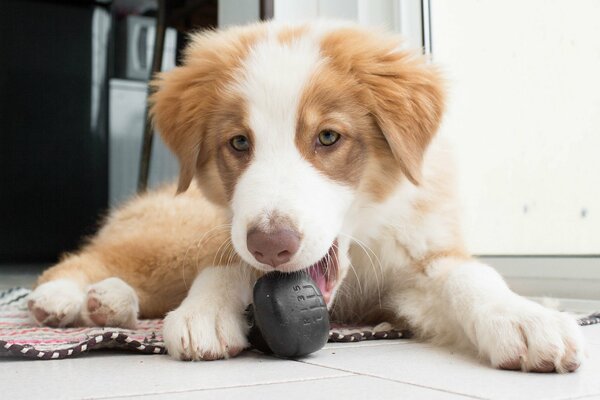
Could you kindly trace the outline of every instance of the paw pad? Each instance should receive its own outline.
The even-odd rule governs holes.
[[[84,304],[84,309],[82,314],[86,324],[97,326],[112,326],[133,329],[136,325],[139,307],[136,293],[133,288],[121,279],[113,277],[99,282],[89,287]]]
[[[89,314],[89,318],[98,326],[106,326],[109,318],[108,310],[102,308],[102,304],[97,298],[93,297],[88,297],[86,306]]]

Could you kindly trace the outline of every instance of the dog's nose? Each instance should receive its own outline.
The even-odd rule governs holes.
[[[297,251],[300,245],[300,236],[296,231],[288,229],[282,229],[271,233],[267,233],[258,229],[251,229],[247,235],[247,246],[249,250],[258,262],[270,265],[276,268],[280,265],[288,262]]]

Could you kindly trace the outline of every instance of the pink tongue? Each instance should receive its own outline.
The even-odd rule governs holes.
[[[327,292],[326,283],[326,279],[323,273],[322,274],[322,270],[321,265],[317,264],[311,267],[310,267],[308,271],[310,276],[319,288],[322,294],[325,295]]]

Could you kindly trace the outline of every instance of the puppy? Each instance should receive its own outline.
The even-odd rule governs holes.
[[[79,252],[69,255],[41,276],[28,304],[32,315],[39,323],[53,326],[88,325],[134,327],[138,318],[165,317],[163,334],[170,356],[184,360],[211,360],[235,356],[248,346],[244,309],[251,301],[252,284],[261,274],[275,270],[288,272],[307,269],[320,288],[335,321],[354,324],[386,322],[409,327],[420,339],[472,349],[497,368],[544,372],[576,371],[582,360],[583,337],[575,321],[567,315],[543,307],[513,293],[493,269],[472,258],[464,248],[457,205],[452,161],[442,139],[434,137],[444,110],[443,82],[436,68],[417,55],[403,49],[399,37],[346,23],[323,22],[291,26],[266,23],[192,35],[182,66],[155,78],[152,113],[156,126],[181,163],[179,184],[137,197],[111,214],[99,232]]]

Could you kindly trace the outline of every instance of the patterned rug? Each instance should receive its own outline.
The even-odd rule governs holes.
[[[148,354],[162,354],[166,353],[162,336],[162,319],[140,320],[136,330],[107,327],[103,328],[93,327],[63,328],[40,327],[31,320],[27,308],[27,297],[31,290],[21,288],[13,288],[0,293],[0,356],[6,355],[36,359],[60,359],[73,357],[94,349],[113,348]],[[385,323],[372,327],[356,327],[332,326],[329,337],[329,342],[354,342],[366,340],[396,339],[409,337],[409,332],[393,330],[390,324]]]
[[[0,356],[6,355],[36,359],[62,359],[76,356],[91,350],[103,348],[113,348],[148,354],[162,354],[166,353],[162,336],[162,319],[140,320],[137,329],[131,330],[108,327],[59,328],[41,327],[37,325],[30,319],[27,308],[27,297],[31,290],[20,288],[13,288],[6,291],[0,291]],[[394,330],[387,322],[376,326],[350,327],[332,325],[329,337],[329,342],[355,342],[367,340],[410,338],[410,332]],[[578,319],[578,323],[583,326],[600,323],[600,312]]]

